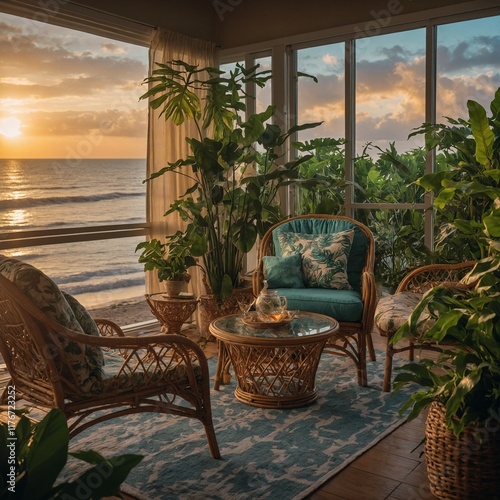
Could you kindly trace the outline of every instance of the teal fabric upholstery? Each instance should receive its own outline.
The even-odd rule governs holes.
[[[288,304],[288,310],[302,310],[326,315],[334,318],[342,322],[358,322],[362,320],[363,306],[360,293],[352,290],[338,290],[314,288],[305,288],[301,289],[293,288],[278,288],[278,294],[286,296]]]
[[[81,304],[72,296],[61,291],[55,282],[38,269],[27,263],[15,259],[0,255],[0,273],[12,282],[25,295],[48,316],[61,325],[76,332],[99,336],[99,331],[95,323]],[[68,342],[64,349],[75,378],[75,382],[82,392],[92,392],[99,388],[103,373],[103,353],[100,347],[84,345],[74,342]]]
[[[270,288],[278,288],[282,287],[291,288],[304,288],[304,279],[301,264],[301,255],[297,253],[285,257],[267,256],[263,257],[264,275]]]
[[[365,260],[368,241],[366,236],[360,228],[349,221],[333,219],[324,219],[304,218],[302,219],[294,219],[280,225],[277,229],[273,231],[273,239],[276,255],[281,256],[278,238],[278,232],[282,231],[298,233],[316,234],[335,233],[354,229],[354,236],[348,259],[347,268],[348,280],[350,285],[354,290],[359,292],[361,288],[361,276]]]

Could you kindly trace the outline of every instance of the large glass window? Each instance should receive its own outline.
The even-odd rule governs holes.
[[[425,122],[425,29],[420,29],[362,39],[356,42],[356,89],[355,98],[356,114],[355,118],[356,150],[357,160],[354,167],[354,181],[360,187],[355,190],[355,201],[376,203],[413,202],[423,200],[415,198],[415,190],[408,190],[404,187],[423,175],[425,164],[419,151],[424,142],[422,137],[407,138],[413,129]]]
[[[3,182],[0,197],[0,252],[19,257],[39,267],[79,297],[92,302],[89,293],[100,298],[99,290],[109,292],[110,288],[122,289],[116,297],[137,296],[138,271],[144,284],[144,274],[134,254],[135,246],[141,237],[112,239],[120,230],[122,235],[146,234],[146,189],[142,182],[146,176],[147,102],[138,99],[145,90],[140,84],[147,75],[147,48],[0,13],[1,32],[0,37],[0,173]],[[80,239],[79,243],[63,243]]]
[[[442,25],[437,27],[437,44],[436,119],[437,123],[446,123],[446,117],[457,118],[468,118],[466,103],[471,99],[478,102],[488,110],[495,92],[500,85],[500,16],[492,17]]]
[[[300,166],[300,182],[294,192],[295,211],[300,214],[309,213],[313,211],[322,211],[342,214],[345,197],[345,74],[344,42],[296,50],[297,80],[297,95],[296,99],[297,123],[302,124],[323,122],[319,126],[301,131],[297,135],[296,151],[299,156],[312,155],[311,159]],[[325,180],[324,184],[309,184],[308,180],[320,177]]]

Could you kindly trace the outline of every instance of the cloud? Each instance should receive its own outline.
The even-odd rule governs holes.
[[[44,111],[28,113],[22,117],[26,133],[32,136],[84,136],[97,133],[112,137],[145,137],[147,132],[147,116],[143,110],[109,109],[97,111],[90,110],[85,112],[71,111],[54,112]]]
[[[476,36],[467,41],[463,41],[454,46],[439,45],[437,51],[437,59],[439,71],[445,73],[450,72],[465,71],[469,72],[473,68],[488,66],[498,67],[498,63],[500,60],[500,36]]]
[[[138,93],[142,93],[141,82],[147,75],[147,55],[144,61],[123,56],[126,51],[114,42],[102,44],[94,50],[82,50],[74,40],[67,42],[56,36],[46,35],[40,38],[40,33],[22,33],[16,26],[3,23],[3,29],[0,35],[0,76],[14,76],[32,84],[27,85],[16,94],[16,90],[12,87],[1,85],[2,94],[19,97],[43,99],[55,96],[84,96],[105,90],[112,92],[116,89],[130,89],[135,85]]]

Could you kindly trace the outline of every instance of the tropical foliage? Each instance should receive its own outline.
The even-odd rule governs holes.
[[[216,68],[200,68],[177,60],[167,65],[159,64],[147,81],[151,87],[141,98],[150,98],[150,106],[160,110],[163,117],[178,126],[187,120],[194,121],[199,136],[185,138],[191,151],[189,155],[169,164],[153,175],[150,180],[170,173],[186,176],[192,184],[181,197],[173,202],[165,215],[176,213],[188,224],[181,237],[190,254],[200,259],[207,278],[210,292],[219,298],[227,297],[240,282],[245,254],[253,248],[259,235],[263,235],[268,228],[283,217],[279,204],[279,190],[297,179],[299,166],[309,159],[309,155],[283,164],[284,145],[289,137],[297,131],[313,127],[318,124],[308,124],[285,131],[270,122],[276,109],[269,107],[264,111],[242,118],[246,110],[244,89],[247,82],[263,87],[271,75],[268,71],[258,72],[258,66],[247,69],[238,64],[228,75]],[[194,91],[202,89],[206,96],[203,102]]]
[[[156,270],[159,282],[166,280],[178,281],[187,280],[188,269],[193,266],[197,265],[197,261],[190,253],[190,248],[183,243],[183,234],[179,231],[167,237],[167,243],[162,243],[156,238],[151,240],[139,243],[136,248],[136,252],[141,249],[142,251],[138,261],[144,265],[144,271],[149,271]]]
[[[456,120],[459,130],[454,136],[457,141],[454,146],[448,143],[452,131],[445,127],[425,127],[427,139],[433,144],[452,151],[450,171],[426,176],[419,181],[420,185],[433,190],[438,210],[448,210],[468,216],[448,222],[450,229],[442,237],[442,243],[451,238],[470,248],[473,255],[479,259],[467,278],[468,287],[437,287],[429,291],[415,310],[408,323],[401,328],[393,338],[394,343],[414,335],[421,341],[439,342],[446,340],[453,343],[453,349],[443,349],[437,361],[427,360],[405,365],[395,379],[395,390],[409,383],[415,383],[424,387],[411,395],[404,408],[411,408],[409,419],[413,418],[434,401],[439,401],[446,406],[446,425],[458,435],[469,423],[490,418],[498,419],[500,412],[500,140],[500,88],[491,104],[492,116],[488,117],[484,108],[474,101],[468,101],[469,120]],[[435,323],[428,330],[418,328],[428,310]]]
[[[14,428],[12,419],[13,413],[9,413],[9,423],[0,423],[0,490],[2,499],[24,499],[28,500],[64,498],[79,498],[83,495],[91,500],[114,495],[120,495],[120,487],[132,469],[142,460],[143,456],[130,454],[118,456],[108,459],[94,451],[77,451],[69,453],[70,455],[91,465],[72,481],[57,480],[65,467],[68,457],[69,433],[65,414],[59,409],[52,409],[40,422],[34,423],[25,415],[21,415]]]

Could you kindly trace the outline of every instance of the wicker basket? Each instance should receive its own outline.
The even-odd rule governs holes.
[[[441,403],[435,402],[431,404],[426,423],[425,451],[430,488],[433,495],[440,499],[450,499],[465,500],[469,499],[486,500],[500,499],[500,421],[493,419],[489,421],[467,426],[458,438],[445,425],[445,408]]]

